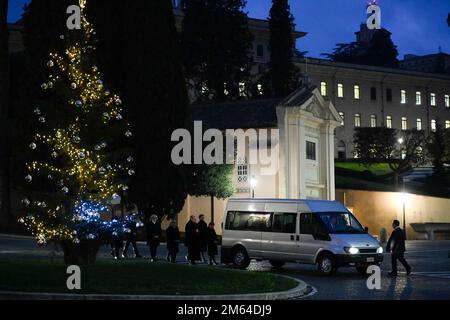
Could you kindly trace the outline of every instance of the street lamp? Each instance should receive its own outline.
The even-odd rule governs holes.
[[[403,144],[404,140],[403,138],[400,138],[397,140],[399,144]]]
[[[255,188],[257,184],[257,181],[255,177],[253,175],[252,178],[250,180],[250,184],[252,191],[252,198],[255,198]]]

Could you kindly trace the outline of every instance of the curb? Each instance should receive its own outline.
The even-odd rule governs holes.
[[[173,296],[165,295],[118,295],[96,294],[86,294],[80,295],[76,294],[52,293],[40,293],[20,292],[0,291],[0,300],[176,300],[183,300],[204,301],[213,300],[217,301],[224,300],[284,300],[292,298],[298,298],[306,295],[310,293],[310,288],[305,282],[295,278],[283,275],[278,276],[288,278],[297,282],[298,283],[297,287],[286,291],[265,293],[244,294],[208,295],[177,295]]]

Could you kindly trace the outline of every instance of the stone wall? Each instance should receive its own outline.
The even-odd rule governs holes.
[[[355,215],[362,224],[368,227],[370,233],[379,237],[382,228],[386,229],[389,236],[392,229],[392,220],[396,219],[400,221],[403,229],[403,209],[402,194],[394,192],[383,192],[336,189],[336,200],[340,201],[346,205]],[[407,194],[405,198],[405,211],[407,235],[409,240],[425,239],[425,234],[421,233],[417,233],[411,228],[410,223],[424,223],[428,222],[441,223],[450,223],[450,199],[424,196],[411,194]],[[436,239],[450,238],[450,234],[437,234]]]

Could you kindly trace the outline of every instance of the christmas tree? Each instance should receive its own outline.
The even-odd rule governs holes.
[[[48,77],[42,85],[42,95],[34,110],[36,121],[36,131],[29,144],[31,160],[27,164],[25,180],[29,194],[22,201],[28,215],[20,220],[30,229],[40,243],[57,242],[61,244],[66,256],[75,251],[75,256],[84,250],[96,252],[91,245],[99,246],[101,241],[124,231],[122,223],[116,220],[108,222],[101,219],[100,214],[108,211],[108,207],[112,200],[119,199],[122,192],[128,189],[126,182],[135,174],[132,168],[133,158],[127,144],[132,135],[130,124],[124,121],[122,113],[122,102],[119,96],[109,91],[103,83],[101,73],[93,61],[96,39],[95,29],[87,20],[84,12],[86,1],[80,0],[81,18],[82,22],[81,29],[71,31],[65,36],[61,36],[61,47],[55,52],[50,53],[47,63]]]

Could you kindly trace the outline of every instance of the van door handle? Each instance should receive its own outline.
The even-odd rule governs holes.
[[[294,235],[291,235],[290,238],[291,241],[294,241]]]

